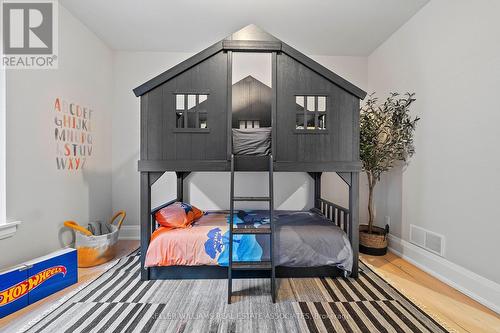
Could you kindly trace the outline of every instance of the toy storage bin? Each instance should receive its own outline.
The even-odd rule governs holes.
[[[75,247],[78,253],[78,267],[93,267],[107,262],[115,258],[117,251],[116,244],[118,240],[119,232],[122,223],[125,218],[126,214],[124,211],[120,211],[111,218],[108,226],[112,231],[101,235],[92,235],[90,231],[84,232],[87,230],[72,221],[66,221],[65,225],[76,230],[75,235]],[[119,217],[121,218],[116,225],[112,223]]]

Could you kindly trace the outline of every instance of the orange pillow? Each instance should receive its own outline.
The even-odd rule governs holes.
[[[155,217],[157,222],[161,225],[165,227],[176,228],[185,228],[191,225],[191,224],[202,216],[205,213],[194,206],[184,203],[180,202],[176,202],[156,212]]]

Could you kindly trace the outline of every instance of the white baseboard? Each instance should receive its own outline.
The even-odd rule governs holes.
[[[444,258],[427,251],[413,244],[389,234],[389,250],[399,256],[431,275],[494,311],[500,314],[500,284],[497,283],[475,273]]]
[[[123,225],[120,230],[119,239],[128,240],[139,240],[140,238],[140,226],[138,225]]]

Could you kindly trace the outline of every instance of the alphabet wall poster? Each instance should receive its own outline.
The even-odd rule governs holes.
[[[63,170],[76,171],[84,169],[93,152],[93,137],[92,132],[93,110],[75,103],[66,101],[60,98],[56,98],[54,102],[54,136],[56,144],[56,155],[55,159],[57,170]]]

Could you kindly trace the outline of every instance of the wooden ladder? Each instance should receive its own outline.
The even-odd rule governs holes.
[[[266,197],[235,197],[234,192],[235,164],[234,155],[231,155],[231,177],[230,200],[230,213],[229,254],[228,277],[228,304],[231,304],[232,290],[232,274],[233,270],[263,270],[270,271],[271,287],[271,295],[273,303],[275,303],[276,297],[275,265],[274,258],[274,232],[275,228],[274,213],[273,175],[273,160],[272,155],[269,155],[269,167],[268,171],[269,179],[269,195]],[[233,262],[233,241],[234,235],[247,235],[249,234],[269,234],[270,248],[270,260],[264,261],[237,261]],[[269,208],[270,228],[265,228],[246,227],[242,228],[234,228],[234,203],[238,201],[256,201],[269,203]]]

